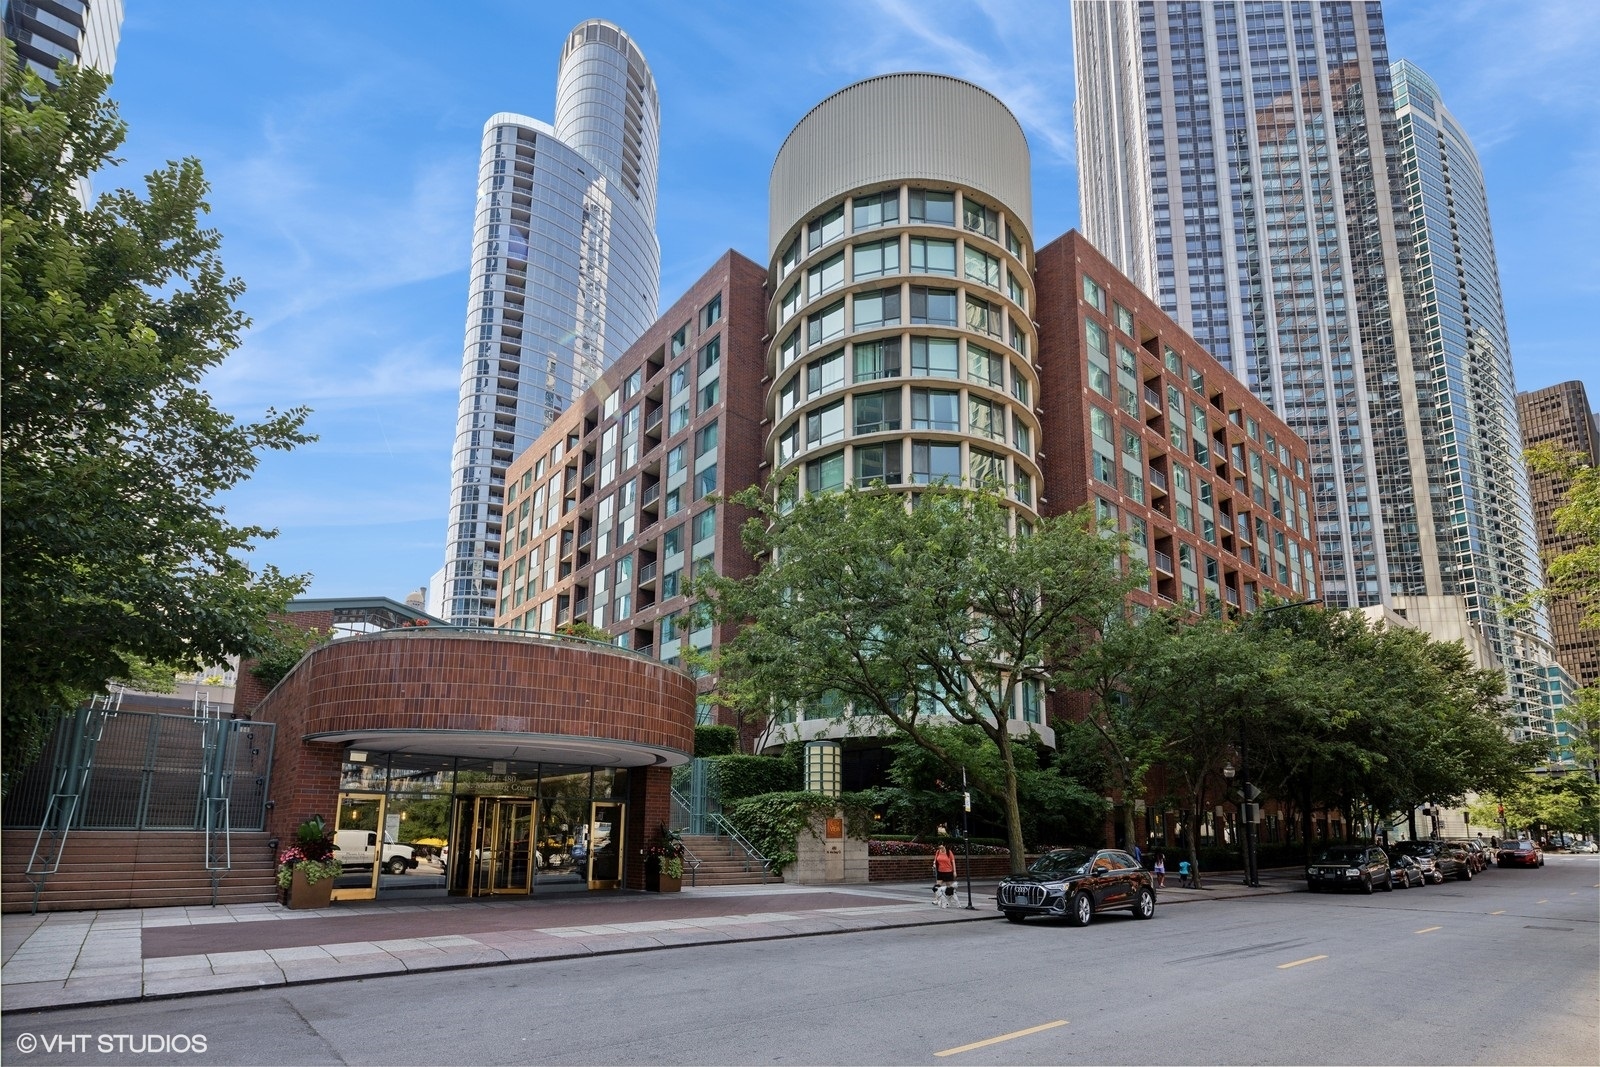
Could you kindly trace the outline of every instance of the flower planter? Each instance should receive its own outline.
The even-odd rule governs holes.
[[[659,892],[668,893],[680,892],[682,885],[682,877],[673,877],[663,872],[659,876]]]
[[[287,906],[292,909],[315,909],[328,907],[331,901],[331,894],[335,879],[331,877],[325,877],[313,883],[307,881],[304,872],[297,867],[292,873],[292,879],[288,894]]]

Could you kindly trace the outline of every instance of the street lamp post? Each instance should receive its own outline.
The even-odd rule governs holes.
[[[970,824],[971,796],[967,781],[967,772],[964,764],[962,768],[963,782],[963,818],[964,864],[967,895],[967,901],[966,910],[976,910],[972,898],[971,862],[970,841]]]

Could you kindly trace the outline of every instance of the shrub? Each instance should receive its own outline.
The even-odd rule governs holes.
[[[694,757],[699,758],[737,754],[739,738],[737,729],[731,726],[721,725],[700,725],[695,728]]]
[[[787,760],[772,757],[748,755],[725,755],[713,757],[713,765],[718,784],[718,794],[723,805],[728,806],[746,798],[772,793],[798,791],[802,784],[796,765]]]
[[[798,834],[807,830],[813,817],[819,814],[829,816],[842,809],[845,817],[847,835],[863,839],[870,834],[873,822],[871,809],[845,797],[836,798],[817,793],[789,791],[750,796],[729,807],[724,813],[746,839],[771,862],[773,870],[778,871],[796,861],[795,845]]]

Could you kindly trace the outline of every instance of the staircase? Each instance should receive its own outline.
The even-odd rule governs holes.
[[[231,869],[216,872],[218,886],[213,900],[213,872],[208,869],[208,837],[204,831],[96,831],[76,829],[62,840],[59,867],[47,877],[37,905],[40,911],[128,908],[268,902],[276,899],[275,864],[266,833],[234,831],[231,836]],[[30,911],[35,887],[24,874],[38,831],[6,830],[0,840],[4,874],[0,879],[0,908],[7,912]]]
[[[686,856],[685,863],[684,884],[695,887],[781,883],[783,878],[775,873],[763,874],[761,861],[749,856],[743,848],[730,837],[706,834],[683,834],[681,840],[692,859]],[[694,869],[693,860],[699,861],[699,867]]]

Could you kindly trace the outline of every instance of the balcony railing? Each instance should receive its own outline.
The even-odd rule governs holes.
[[[1167,553],[1157,550],[1153,553],[1155,561],[1155,569],[1163,573],[1170,575],[1174,573],[1171,556]]]

